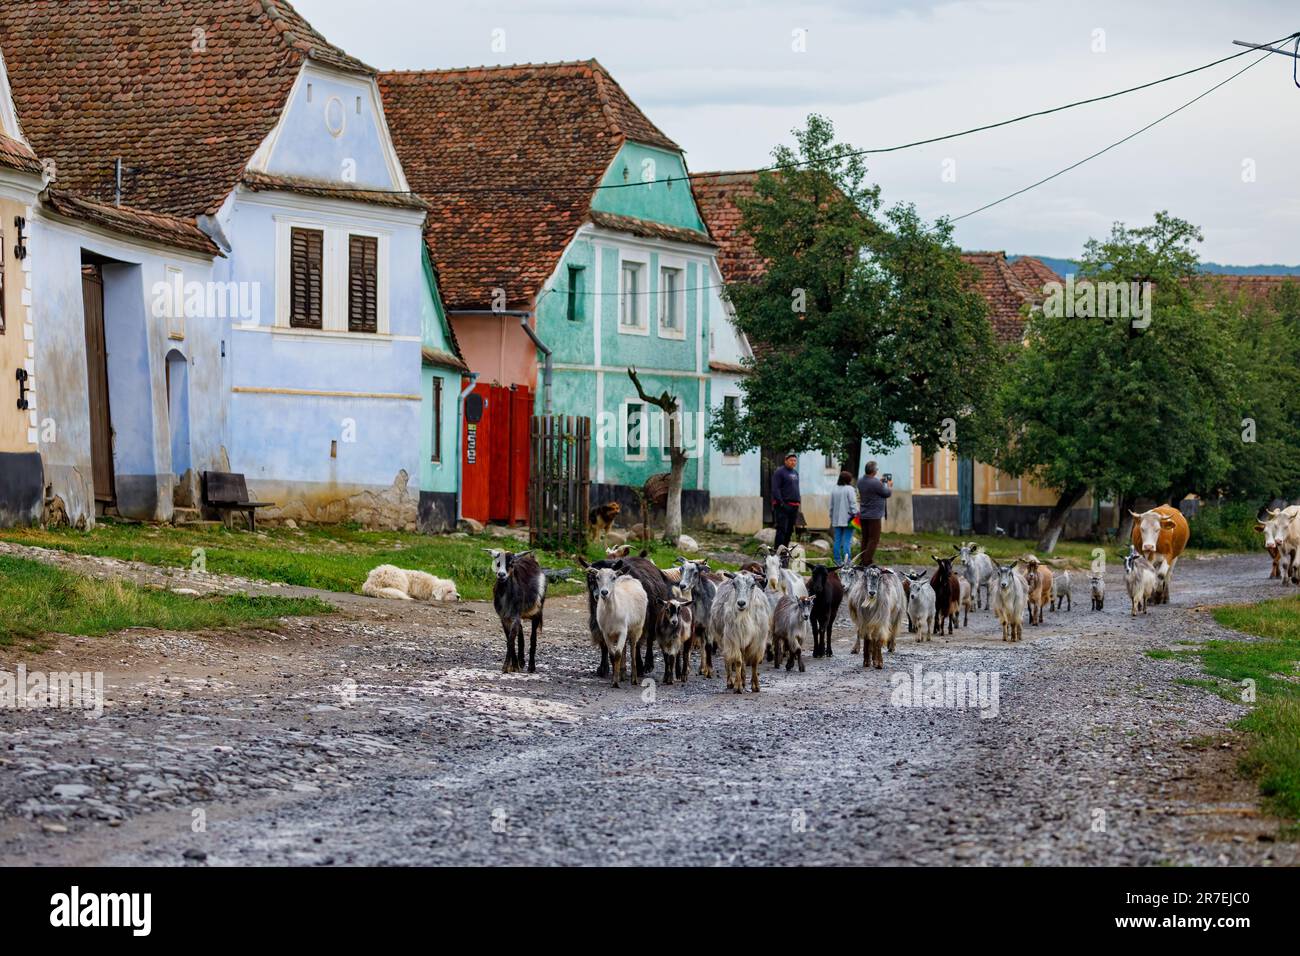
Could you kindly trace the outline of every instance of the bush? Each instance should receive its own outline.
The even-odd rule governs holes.
[[[1242,501],[1219,504],[1203,504],[1198,515],[1189,521],[1190,537],[1189,543],[1191,547],[1202,549],[1241,551],[1249,552],[1262,549],[1262,536],[1254,529],[1258,508],[1258,504]]]

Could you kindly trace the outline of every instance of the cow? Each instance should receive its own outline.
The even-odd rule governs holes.
[[[1287,543],[1289,527],[1300,513],[1300,506],[1293,505],[1280,510],[1271,509],[1261,515],[1255,526],[1256,530],[1263,531],[1265,540],[1265,547],[1272,559],[1272,571],[1270,578],[1283,579],[1284,583],[1294,579],[1294,560]]]
[[[1187,521],[1179,509],[1165,504],[1140,514],[1130,511],[1134,521],[1132,531],[1132,544],[1153,566],[1160,568],[1159,583],[1153,602],[1159,604],[1168,603],[1173,570],[1188,542],[1189,528]],[[1163,558],[1163,566],[1159,563],[1158,558]]]

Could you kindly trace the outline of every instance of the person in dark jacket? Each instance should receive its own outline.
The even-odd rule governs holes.
[[[863,543],[863,548],[859,560],[862,565],[874,564],[875,553],[880,541],[882,523],[887,516],[886,501],[892,494],[893,481],[883,482],[876,476],[878,468],[876,461],[869,461],[865,467],[863,476],[858,483]]]
[[[771,487],[773,517],[776,531],[774,547],[790,543],[798,517],[801,502],[800,495],[799,476],[796,469],[797,457],[792,451],[785,456],[783,465],[774,471]]]

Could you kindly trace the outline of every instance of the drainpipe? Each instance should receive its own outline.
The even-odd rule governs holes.
[[[469,378],[469,383],[459,395],[458,402],[458,410],[459,416],[457,438],[457,477],[456,490],[457,498],[456,523],[458,526],[463,517],[463,462],[464,452],[463,445],[465,400],[472,393],[480,373],[470,371]]]
[[[515,310],[458,310],[449,312],[449,316],[503,316],[519,318],[521,327],[536,347],[544,356],[543,379],[544,401],[544,414],[551,415],[551,392],[553,365],[552,350],[541,341],[529,323],[535,314],[531,311]]]

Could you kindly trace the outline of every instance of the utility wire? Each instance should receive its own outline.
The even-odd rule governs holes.
[[[1185,103],[1125,137],[1086,157],[1038,181],[982,206],[949,220],[951,222],[956,222],[977,214],[1023,194],[1063,175],[1131,140],[1196,103],[1267,59],[1272,54],[1266,54]]]

